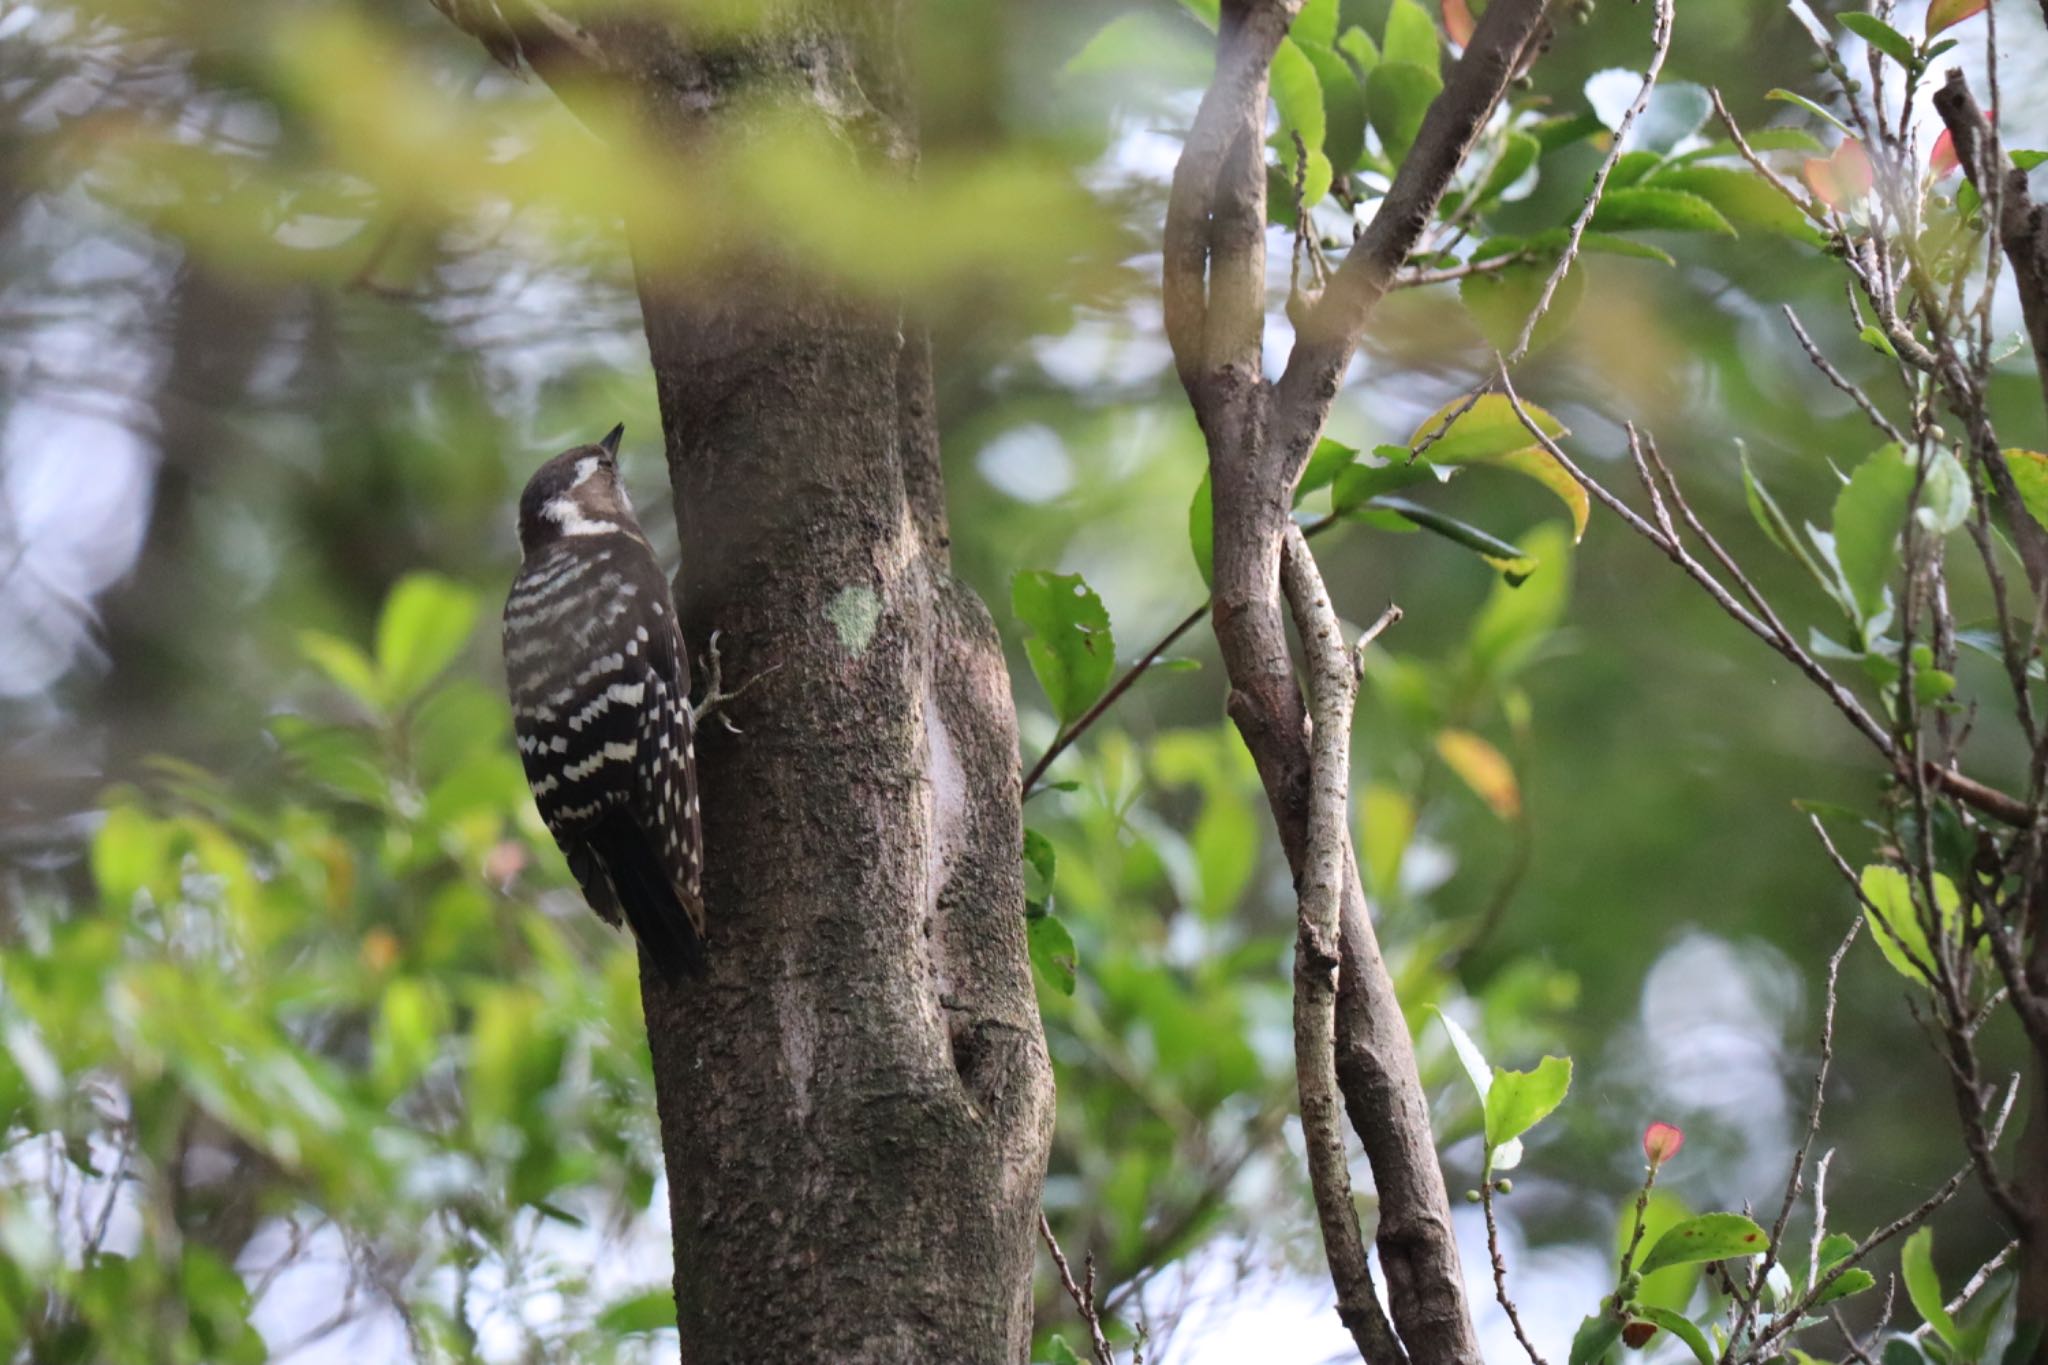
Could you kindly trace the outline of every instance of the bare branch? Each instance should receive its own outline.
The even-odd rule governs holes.
[[[1294,1038],[1302,1123],[1308,1169],[1340,1315],[1368,1365],[1404,1365],[1408,1358],[1378,1302],[1351,1193],[1336,1070],[1336,971],[1339,965],[1339,909],[1351,855],[1349,820],[1350,736],[1358,674],[1312,554],[1298,526],[1288,526],[1282,562],[1283,585],[1307,659],[1313,728],[1307,858],[1298,878],[1298,931],[1294,975]],[[1399,617],[1392,608],[1381,625]]]

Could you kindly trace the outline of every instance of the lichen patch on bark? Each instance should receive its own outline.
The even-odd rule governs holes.
[[[834,627],[841,645],[848,653],[857,656],[865,652],[874,637],[882,609],[881,597],[867,585],[849,585],[836,593],[824,610],[825,617]]]

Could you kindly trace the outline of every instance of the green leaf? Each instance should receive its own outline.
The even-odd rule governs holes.
[[[1644,113],[1635,126],[1635,137],[1644,146],[1660,154],[1667,153],[1698,130],[1712,112],[1711,98],[1705,88],[1693,82],[1667,80],[1659,83],[1654,89]]]
[[[1606,189],[1610,191],[1635,185],[1662,163],[1662,153],[1648,150],[1629,151],[1618,159],[1609,174]]]
[[[1748,168],[1692,165],[1661,170],[1646,182],[1650,187],[1683,191],[1705,199],[1732,224],[1742,227],[1753,227],[1810,242],[1822,240],[1822,235],[1793,203]]]
[[[1381,46],[1382,61],[1386,63],[1407,63],[1426,68],[1434,74],[1440,63],[1439,37],[1434,17],[1416,0],[1394,0],[1389,9]]]
[[[2048,454],[2010,447],[2002,452],[2026,512],[2039,524],[2048,527]]]
[[[1873,349],[1893,360],[1899,359],[1897,353],[1891,342],[1884,332],[1873,324],[1866,324],[1859,333],[1859,338]]]
[[[1972,487],[1969,475],[1951,450],[1942,449],[1935,452],[1927,464],[1914,514],[1916,521],[1935,535],[1946,535],[1960,528],[1968,518],[1972,505]]]
[[[1309,494],[1329,485],[1357,459],[1359,453],[1356,449],[1325,437],[1319,441],[1306,466],[1296,488],[1294,501],[1297,505]]]
[[[1088,1365],[1065,1340],[1062,1336],[1055,1334],[1048,1340],[1046,1365]]]
[[[1051,899],[1055,882],[1057,859],[1055,848],[1047,837],[1036,829],[1027,828],[1024,832],[1022,848],[1027,913],[1035,916],[1044,913]]]
[[[386,600],[376,631],[376,658],[384,695],[392,705],[404,705],[447,667],[466,644],[478,613],[478,595],[464,586],[435,574],[411,574],[399,582]]]
[[[1652,244],[1608,233],[1589,231],[1581,235],[1581,247],[1583,251],[1656,261],[1667,266],[1676,266],[1676,260],[1670,253]]]
[[[1715,1365],[1717,1356],[1701,1329],[1680,1312],[1660,1306],[1638,1305],[1637,1311],[1645,1319],[1654,1323],[1682,1341],[1692,1352],[1700,1365]]]
[[[1569,1365],[1598,1365],[1620,1341],[1622,1323],[1611,1315],[1604,1312],[1585,1318],[1573,1337],[1568,1358]]]
[[[1538,302],[1559,257],[1554,249],[1497,270],[1467,275],[1459,283],[1459,297],[1491,346],[1506,353],[1516,344],[1527,319]],[[1531,339],[1531,351],[1542,350],[1566,331],[1585,292],[1586,270],[1576,263],[1560,282],[1547,312],[1539,321]],[[1475,260],[1510,253],[1487,250],[1491,243],[1474,253]]]
[[[1398,164],[1411,146],[1432,101],[1443,88],[1437,69],[1389,58],[1373,70],[1366,87],[1367,118],[1389,160]],[[1400,0],[1404,4],[1412,5],[1412,0]]]
[[[665,1287],[649,1289],[614,1301],[597,1314],[595,1324],[599,1331],[612,1336],[627,1336],[648,1333],[676,1326],[677,1316],[673,1291]]]
[[[1030,918],[1026,924],[1029,953],[1034,966],[1045,980],[1063,995],[1071,996],[1075,990],[1078,967],[1078,953],[1070,931],[1057,916],[1049,913]]]
[[[1712,203],[1694,192],[1639,186],[1610,190],[1604,194],[1591,222],[1590,227],[1612,232],[1652,230],[1708,232],[1734,236],[1735,228]]]
[[[1307,0],[1302,6],[1289,30],[1289,36],[1298,42],[1311,42],[1327,48],[1335,44],[1340,5],[1337,0]]]
[[[1571,544],[1563,528],[1554,522],[1535,527],[1523,540],[1530,557],[1546,567],[1517,587],[1497,582],[1469,628],[1464,652],[1478,676],[1497,682],[1507,680],[1524,668],[1560,623],[1569,597]]]
[[[336,685],[372,711],[380,710],[383,700],[383,689],[372,661],[352,642],[321,631],[307,629],[299,631],[298,640],[300,652]]]
[[[1596,114],[1587,111],[1574,115],[1553,117],[1534,124],[1530,130],[1538,140],[1546,154],[1575,143],[1606,134],[1609,130]]]
[[[1528,133],[1517,130],[1508,133],[1499,158],[1478,193],[1477,199],[1482,202],[1493,199],[1510,188],[1523,177],[1534,164],[1542,150],[1541,142]]]
[[[1188,516],[1189,543],[1204,587],[1213,587],[1213,508],[1210,476],[1206,469],[1191,501]]]
[[[1746,140],[1753,151],[1798,151],[1815,155],[1825,155],[1829,149],[1819,139],[1802,129],[1781,127],[1754,130],[1747,135]],[[1740,156],[1740,150],[1733,141],[1724,139],[1673,157],[1669,164],[1676,166],[1700,161],[1733,158]]]
[[[1470,1036],[1454,1019],[1435,1006],[1428,1006],[1443,1025],[1455,1055],[1475,1094],[1483,1120],[1496,1071]],[[1518,1137],[1499,1144],[1488,1143],[1488,1170],[1493,1171],[1511,1170],[1520,1164],[1523,1154],[1523,1146]]]
[[[1514,404],[1503,394],[1484,394],[1465,412],[1452,419],[1440,438],[1422,454],[1430,463],[1443,466],[1488,465],[1527,475],[1557,495],[1571,513],[1575,541],[1583,535],[1589,516],[1589,499],[1584,487],[1532,436],[1515,411]],[[1526,401],[1521,405],[1535,426],[1554,441],[1569,432],[1552,414]],[[1460,404],[1451,403],[1419,424],[1409,442],[1411,451],[1441,426]]]
[[[1332,180],[1332,169],[1323,149],[1326,127],[1323,91],[1313,62],[1291,39],[1283,39],[1273,58],[1270,75],[1270,93],[1279,114],[1280,127],[1275,139],[1280,163],[1291,193],[1296,176],[1297,153],[1293,135],[1298,133],[1309,155],[1302,197],[1303,206],[1312,207],[1328,193]]]
[[[417,977],[397,977],[386,987],[377,1023],[372,1034],[372,1070],[381,1096],[388,1100],[399,1096],[423,1075],[439,1053],[441,1033],[449,1024],[446,1000],[437,983]]]
[[[1360,509],[1392,511],[1416,526],[1432,532],[1476,553],[1504,575],[1511,584],[1519,584],[1533,574],[1539,563],[1534,556],[1478,527],[1404,499],[1384,496],[1372,499]]]
[[[1361,80],[1368,78],[1380,61],[1379,51],[1369,36],[1360,28],[1354,25],[1346,30],[1337,41],[1336,49],[1349,59]]]
[[[1911,1301],[1929,1327],[1951,1348],[1959,1347],[1961,1335],[1956,1323],[1947,1310],[1938,1275],[1932,1260],[1933,1229],[1923,1226],[1908,1238],[1901,1251],[1901,1273]]]
[[[1316,44],[1301,38],[1297,20],[1295,40],[1315,69],[1324,101],[1325,131],[1322,149],[1336,173],[1348,172],[1357,166],[1363,153],[1367,114],[1364,88],[1350,64],[1332,46]]]
[[[1701,1273],[1696,1264],[1682,1264],[1668,1267],[1643,1277],[1634,1302],[1638,1310],[1648,1306],[1682,1311],[1691,1301]],[[1644,1215],[1643,1245],[1654,1245],[1665,1232],[1692,1217],[1692,1209],[1680,1198],[1664,1188],[1652,1190]],[[1617,1221],[1616,1264],[1633,1233],[1635,1212],[1630,1203]]]
[[[1646,1275],[1667,1266],[1759,1255],[1767,1249],[1768,1241],[1762,1229],[1749,1218],[1734,1213],[1710,1213],[1692,1218],[1675,1226],[1661,1236],[1640,1264],[1640,1270]]]
[[[1846,136],[1854,136],[1852,130],[1838,117],[1806,97],[1782,88],[1776,88],[1767,93],[1766,98],[1791,103],[1833,126]]]
[[[2034,150],[2014,150],[2009,153],[2009,158],[2015,167],[2024,171],[2031,171],[2041,165],[2048,162],[2048,151]]]
[[[1569,1058],[1546,1056],[1532,1071],[1518,1072],[1495,1068],[1485,1104],[1485,1137],[1490,1150],[1519,1137],[1557,1108],[1569,1089],[1573,1065]]]
[[[1815,1297],[1812,1306],[1817,1307],[1864,1292],[1874,1287],[1876,1280],[1870,1272],[1859,1268],[1851,1268],[1843,1272]]]
[[[1012,579],[1012,604],[1015,615],[1031,632],[1024,642],[1029,661],[1062,726],[1077,720],[1102,694],[1114,673],[1115,651],[1110,619],[1100,599],[1079,575],[1063,575],[1045,571],[1021,571]]]
[[[175,895],[180,873],[173,855],[171,827],[124,802],[111,805],[92,841],[90,864],[103,903],[125,916],[139,894],[147,890],[160,901]]]
[[[1923,63],[1913,42],[1874,15],[1857,11],[1846,11],[1837,16],[1843,26],[1909,70],[1918,70]]]
[[[1838,564],[1863,622],[1868,623],[1882,608],[1886,583],[1899,564],[1895,543],[1905,520],[1915,473],[1896,444],[1881,447],[1858,467],[1836,498],[1832,527]]]
[[[1897,869],[1876,863],[1862,868],[1858,882],[1866,900],[1865,917],[1870,921],[1873,939],[1889,964],[1906,979],[1925,983],[1927,975],[1918,964],[1931,963],[1929,945],[1908,877]]]
[[[1341,471],[1335,479],[1332,497],[1333,512],[1347,516],[1354,514],[1380,495],[1419,483],[1440,482],[1448,476],[1425,458],[1412,457],[1405,446],[1381,446],[1373,450],[1374,464],[1359,460]]]

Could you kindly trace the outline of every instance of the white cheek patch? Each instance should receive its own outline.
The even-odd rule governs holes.
[[[550,500],[542,506],[542,514],[556,523],[564,535],[596,535],[613,533],[621,530],[617,523],[604,519],[586,517],[573,498],[562,496]]]
[[[579,488],[594,476],[602,463],[599,456],[588,456],[577,461],[575,478],[571,485],[572,489]]]

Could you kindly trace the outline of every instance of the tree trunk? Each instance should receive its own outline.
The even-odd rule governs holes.
[[[1053,1121],[1051,1076],[1024,941],[1016,719],[998,638],[984,606],[950,576],[928,346],[896,310],[850,302],[760,245],[722,254],[718,269],[673,273],[656,224],[630,222],[685,562],[677,595],[686,635],[698,652],[720,630],[727,682],[761,679],[733,708],[737,737],[713,722],[699,734],[711,970],[701,982],[643,982],[674,1225],[676,1291],[684,1362],[1028,1360],[1035,1226]],[[826,5],[777,17],[712,54],[631,34],[642,110],[681,156],[704,135],[745,141],[751,101],[765,90],[816,115],[856,155],[904,174],[914,143],[892,50],[893,5]]]

